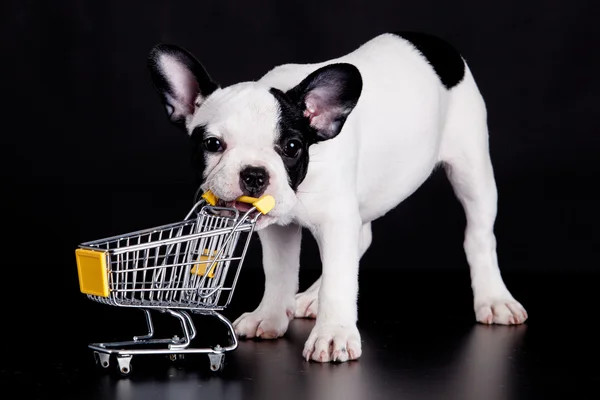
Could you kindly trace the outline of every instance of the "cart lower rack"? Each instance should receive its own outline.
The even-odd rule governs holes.
[[[119,372],[124,375],[131,374],[131,361],[134,355],[151,354],[167,354],[172,361],[189,353],[203,353],[208,355],[211,370],[218,371],[223,367],[225,352],[236,350],[238,343],[231,322],[220,313],[230,303],[256,221],[275,206],[272,196],[264,196],[259,199],[244,196],[236,200],[252,204],[251,208],[243,213],[234,208],[217,207],[217,198],[210,192],[206,192],[187,214],[183,221],[80,244],[76,250],[76,257],[80,289],[91,300],[111,306],[138,308],[144,312],[148,329],[147,335],[133,337],[131,341],[92,343],[88,347],[94,351],[94,358],[104,369],[109,367],[111,354],[116,357]],[[229,331],[230,343],[224,346],[218,344],[208,348],[191,348],[190,343],[198,334],[189,312],[215,317],[226,325]],[[154,327],[151,316],[151,310],[170,314],[181,322],[183,337],[154,338]]]

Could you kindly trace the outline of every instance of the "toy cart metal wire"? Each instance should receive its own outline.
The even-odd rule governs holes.
[[[144,312],[148,330],[146,335],[133,337],[131,341],[92,343],[88,347],[94,351],[94,358],[104,369],[109,367],[111,354],[116,356],[118,371],[125,376],[131,373],[131,361],[134,355],[151,354],[166,354],[173,361],[189,353],[208,353],[211,371],[219,371],[224,365],[224,353],[236,349],[238,344],[231,322],[220,313],[230,303],[255,224],[261,214],[269,212],[276,204],[270,195],[260,198],[240,197],[237,201],[253,204],[244,214],[235,208],[217,207],[217,198],[209,191],[192,208],[183,221],[80,244],[76,250],[76,257],[80,289],[89,299],[106,305],[138,308]],[[191,348],[190,344],[197,332],[189,312],[216,317],[228,327],[231,344],[224,346],[217,345],[211,348]],[[167,313],[180,320],[184,336],[161,339],[154,338],[154,330],[150,310]]]

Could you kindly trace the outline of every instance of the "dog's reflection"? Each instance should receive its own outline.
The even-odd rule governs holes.
[[[502,400],[516,398],[513,390],[515,383],[513,373],[516,369],[513,364],[519,353],[518,348],[522,341],[527,325],[505,326],[498,326],[476,325],[471,332],[464,347],[455,361],[454,374],[450,389],[457,394],[456,398],[471,399]]]

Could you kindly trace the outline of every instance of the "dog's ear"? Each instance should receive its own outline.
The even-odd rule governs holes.
[[[148,59],[148,65],[152,82],[159,95],[171,122],[185,129],[185,122],[211,93],[218,89],[218,84],[213,81],[199,61],[188,51],[178,46],[167,44],[159,44],[151,49]]]
[[[300,83],[285,94],[296,103],[317,133],[317,141],[328,140],[338,135],[342,128],[348,116],[355,106],[360,96],[362,89],[362,78],[358,69],[353,65],[346,63],[335,63],[318,69],[310,74]]]

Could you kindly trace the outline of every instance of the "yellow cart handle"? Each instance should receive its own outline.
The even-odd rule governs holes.
[[[268,195],[264,195],[263,197],[257,198],[246,196],[242,196],[236,199],[236,201],[251,204],[260,212],[263,214],[266,214],[272,210],[275,206],[275,200],[272,196]],[[218,198],[209,190],[202,195],[202,198],[210,204],[210,205],[215,206],[218,200]]]

